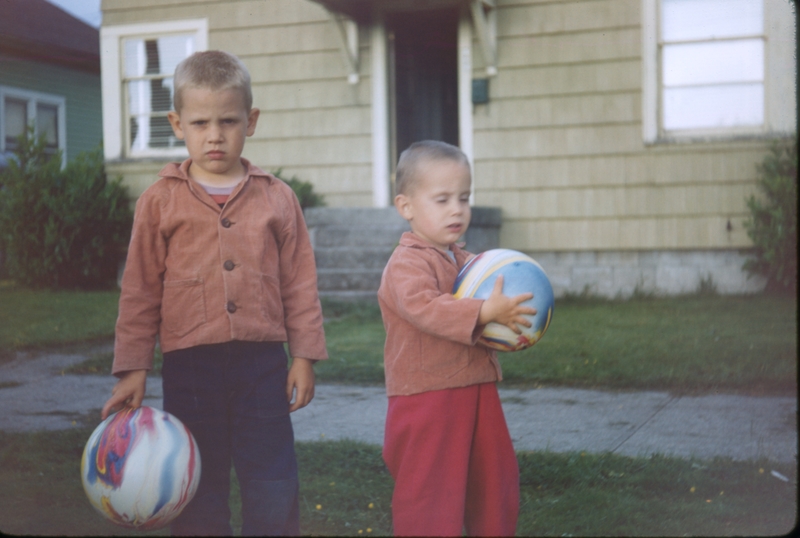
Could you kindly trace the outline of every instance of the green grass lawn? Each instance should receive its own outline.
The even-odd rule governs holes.
[[[796,511],[796,465],[766,462],[698,461],[662,457],[630,458],[620,455],[518,453],[521,477],[521,505],[518,536],[585,536],[782,535],[793,529]],[[139,533],[119,528],[105,521],[86,500],[80,481],[80,456],[92,427],[84,425],[68,431],[21,434],[0,433],[0,531],[7,534],[64,535],[130,535]],[[379,447],[346,441],[297,443],[300,474],[301,530],[306,535],[349,536],[390,535],[392,481],[383,464]],[[234,480],[232,504],[234,530],[240,530],[240,502]],[[772,470],[790,478],[789,483],[774,477]],[[165,535],[166,530],[147,533]]]
[[[796,392],[797,367],[797,300],[763,295],[742,297],[701,296],[620,301],[576,299],[557,301],[552,325],[540,342],[526,351],[499,354],[505,377],[504,386],[569,386],[616,389],[652,389],[686,393],[700,393],[716,391],[758,394],[792,394]],[[64,292],[30,291],[0,286],[0,357],[11,350],[34,346],[49,346],[113,336],[119,292]],[[384,380],[382,358],[385,333],[377,305],[325,302],[323,307],[326,319],[325,328],[330,359],[316,365],[317,379],[321,382],[382,384]],[[108,373],[112,356],[104,355],[72,370],[83,373]]]
[[[711,297],[631,300],[626,302],[579,299],[558,301],[549,333],[531,350],[501,356],[507,386],[571,386],[616,389],[654,389],[687,392],[725,391],[762,394],[796,394],[797,342],[796,301],[767,296]],[[797,465],[765,461],[738,462],[725,459],[706,461],[661,457],[633,458],[609,454],[520,452],[521,492],[520,536],[565,536],[781,535],[793,529],[797,512]],[[88,422],[68,431],[21,434],[0,433],[0,532],[11,534],[64,534],[87,535],[136,534],[106,523],[87,502],[79,482],[79,459],[93,425]],[[390,534],[392,481],[381,459],[380,448],[351,442],[297,443],[301,480],[301,523],[304,534],[363,536]],[[33,292],[0,285],[0,354],[33,346],[55,346],[113,336],[118,292]],[[384,333],[379,311],[375,305],[324,303],[330,359],[316,366],[320,382],[383,383],[382,352]],[[111,355],[98,355],[73,370],[85,373],[109,373]],[[234,529],[240,525],[235,477],[232,500]],[[776,478],[772,471],[789,478],[788,483]]]
[[[793,394],[796,390],[797,368],[797,301],[770,296],[728,297],[710,296],[631,300],[624,302],[577,299],[557,302],[552,323],[543,339],[530,349],[519,352],[499,354],[505,377],[504,386],[569,386],[616,389],[654,389],[693,393],[717,391],[763,394]],[[319,381],[383,383],[382,345],[385,335],[378,308],[360,305],[350,310],[345,305],[328,305],[329,319],[325,326],[330,358],[316,366]]]
[[[93,291],[89,292],[69,291],[29,290],[18,288],[7,282],[0,282],[0,360],[7,359],[12,351],[23,348],[50,346],[68,343],[83,342],[99,338],[109,338],[113,337],[120,291]]]
[[[750,393],[790,394],[796,391],[797,369],[797,301],[765,296],[741,297],[715,297],[711,296],[632,300],[627,302],[569,301],[557,304],[552,324],[546,335],[534,347],[518,353],[504,354],[502,361],[506,382],[512,384],[539,383],[553,385],[671,390],[677,392],[703,392],[732,391]]]

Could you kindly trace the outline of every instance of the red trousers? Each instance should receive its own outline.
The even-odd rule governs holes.
[[[403,536],[461,536],[465,529],[468,536],[511,536],[515,534],[519,509],[519,469],[495,383],[486,383],[461,388],[433,391],[407,396],[394,396],[389,398],[383,453],[384,460],[395,481],[392,505],[394,535]]]

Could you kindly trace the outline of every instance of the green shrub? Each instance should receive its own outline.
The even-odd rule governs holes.
[[[105,174],[101,149],[80,154],[62,170],[60,152],[54,155],[45,153],[44,139],[36,139],[32,131],[18,139],[19,145],[16,157],[0,175],[0,248],[4,251],[5,269],[10,277],[22,285],[38,288],[66,289],[77,288],[98,288],[112,285],[116,280],[121,254],[129,239],[132,220],[129,195],[119,179],[108,181]]]
[[[798,181],[797,176],[798,158],[797,136],[774,143],[769,153],[757,167],[758,175],[758,186],[764,196],[758,197],[751,195],[746,201],[752,215],[743,224],[755,246],[755,257],[745,263],[744,268],[752,274],[765,276],[768,280],[768,289],[793,293],[796,289],[797,281],[797,227]]]
[[[270,172],[276,177],[287,183],[291,187],[298,199],[301,207],[304,210],[309,207],[314,207],[325,206],[324,196],[314,192],[312,183],[300,180],[294,175],[289,180],[281,176],[282,168]]]

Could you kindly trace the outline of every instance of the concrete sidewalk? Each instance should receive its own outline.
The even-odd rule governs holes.
[[[796,461],[798,442],[796,422],[797,399],[789,397],[752,397],[729,395],[680,397],[660,392],[612,392],[574,389],[546,388],[527,390],[500,388],[500,394],[512,439],[517,450],[584,451],[599,453],[610,452],[632,456],[642,456],[657,453],[688,458],[710,459],[716,456],[725,456],[738,460],[756,459],[762,457],[784,462]],[[297,440],[354,439],[382,445],[387,402],[383,387],[361,387],[338,385],[320,385],[311,405],[294,413],[293,418]]]
[[[731,395],[677,396],[662,392],[615,392],[558,388],[506,389],[501,386],[500,394],[516,450],[581,451],[641,456],[657,453],[688,458],[709,459],[719,455],[743,461],[763,457],[780,462],[796,462],[798,445],[797,424],[797,399],[793,397],[754,397]],[[56,430],[74,427],[90,413],[96,413],[99,423],[99,409],[110,394],[115,379],[108,376],[64,375],[63,369],[86,359],[86,352],[21,354],[12,362],[0,365],[0,431]],[[387,401],[384,388],[326,384],[319,384],[312,405],[293,413],[296,440],[309,441],[351,439],[378,445],[382,444]],[[161,407],[161,378],[149,378],[145,405]]]

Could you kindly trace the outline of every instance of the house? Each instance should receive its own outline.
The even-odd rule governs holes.
[[[636,292],[667,294],[691,292],[711,282],[720,293],[754,292],[764,285],[741,270],[751,244],[742,225],[748,214],[744,199],[756,190],[756,169],[771,141],[796,131],[794,8],[787,0],[103,0],[101,39],[105,153],[109,171],[121,174],[136,195],[153,182],[164,161],[181,159],[187,154],[166,123],[173,67],[196,49],[223,49],[240,56],[252,73],[255,104],[262,110],[258,128],[244,155],[261,167],[306,179],[336,208],[386,208],[391,205],[393,168],[400,151],[415,139],[436,138],[460,145],[474,166],[474,205],[501,208],[500,246],[528,252],[544,265],[558,294],[587,292],[604,296],[628,296]]]
[[[16,137],[24,132],[27,125],[33,124],[37,134],[44,134],[49,148],[53,151],[62,150],[65,163],[81,152],[96,149],[102,141],[102,120],[100,70],[99,31],[44,0],[0,0],[0,156],[13,152]]]

